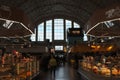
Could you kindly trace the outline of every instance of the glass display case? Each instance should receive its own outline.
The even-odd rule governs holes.
[[[1,61],[0,65],[1,63],[0,70],[0,80],[24,80],[28,79],[26,80],[31,80],[33,77],[39,73],[39,59],[38,61],[36,56],[22,57],[20,56],[22,55],[8,54],[4,54],[4,56],[0,56],[0,61]]]
[[[83,67],[80,67],[86,71],[93,72],[95,74],[100,75],[106,77],[111,77],[120,78],[120,56],[114,56],[116,57],[110,56],[105,58],[105,62],[103,58],[102,57],[101,61],[97,61],[93,58],[95,57],[89,56],[86,57],[85,56],[82,62],[80,62],[80,65]]]

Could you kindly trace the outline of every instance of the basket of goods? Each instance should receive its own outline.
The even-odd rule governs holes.
[[[31,76],[32,75],[31,71],[27,71],[27,76]]]
[[[106,69],[106,73],[105,74],[106,76],[110,76],[111,72],[110,74],[110,69]]]
[[[93,71],[94,73],[98,73],[98,67],[97,66],[93,66]]]
[[[112,75],[116,76],[117,74],[118,76],[118,70],[116,68],[112,68]]]

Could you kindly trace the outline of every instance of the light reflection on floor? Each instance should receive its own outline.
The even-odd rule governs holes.
[[[62,65],[58,68],[57,68],[55,76],[51,75],[50,72],[47,72],[44,76],[43,74],[44,78],[39,80],[81,80],[80,77],[79,73],[78,75],[77,72],[77,71],[69,66],[70,65],[65,64],[67,65]]]

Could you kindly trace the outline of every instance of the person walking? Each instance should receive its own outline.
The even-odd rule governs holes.
[[[49,67],[51,74],[51,75],[55,77],[55,71],[57,66],[57,62],[55,58],[53,57],[55,56],[51,56],[51,59],[49,61]]]

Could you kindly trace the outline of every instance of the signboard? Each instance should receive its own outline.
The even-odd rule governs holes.
[[[72,44],[72,45],[81,43],[82,41],[83,43],[83,32],[81,28],[69,28],[67,32],[67,36],[68,42],[67,40],[68,44]]]
[[[83,37],[83,32],[81,28],[69,28],[67,31],[67,37]]]

